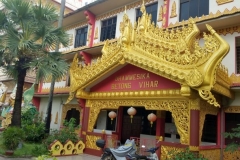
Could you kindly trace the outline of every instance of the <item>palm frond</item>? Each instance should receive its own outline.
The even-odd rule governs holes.
[[[63,78],[61,77],[65,76],[68,71],[69,67],[68,63],[62,58],[62,54],[59,52],[50,52],[52,53],[47,53],[43,56],[37,59],[31,61],[31,63],[28,63],[25,67],[31,68],[35,68],[36,73],[36,77],[37,81],[47,80],[49,77],[53,77],[57,80]]]
[[[57,20],[58,16],[56,10],[56,8],[49,4],[45,5],[42,5],[41,2],[37,5],[33,6],[33,13],[35,18],[38,22],[38,24],[45,25],[49,25],[49,23],[51,24],[55,21]]]

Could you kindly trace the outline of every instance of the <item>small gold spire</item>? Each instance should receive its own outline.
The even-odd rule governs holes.
[[[126,13],[127,7],[125,5],[125,15]]]

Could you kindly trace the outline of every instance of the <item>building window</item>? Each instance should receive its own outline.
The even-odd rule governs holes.
[[[86,45],[87,37],[88,27],[84,27],[84,28],[77,29],[76,33],[75,42],[75,47],[74,45],[75,48],[79,47],[84,46]]]
[[[240,74],[240,37],[236,37],[236,66],[237,72],[236,70],[237,74]]]
[[[157,19],[157,11],[158,3],[156,3],[146,6],[146,11],[147,13],[152,15],[152,20],[156,25]],[[142,11],[141,13],[140,9],[139,7],[136,11],[136,20],[137,22],[138,18],[142,16]]]
[[[103,41],[107,39],[113,39],[115,38],[116,30],[116,25],[117,17],[115,17],[102,21],[101,32],[100,42],[101,41]]]
[[[209,13],[209,0],[180,0],[180,17],[179,21],[186,20],[187,20],[191,17],[195,18],[196,17],[201,17],[203,15],[208,15]]]

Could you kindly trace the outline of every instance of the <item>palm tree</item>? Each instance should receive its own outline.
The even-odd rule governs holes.
[[[34,70],[36,73],[36,79],[37,83],[45,79],[50,75],[56,79],[60,78],[65,74],[68,69],[68,65],[64,60],[60,52],[50,52],[60,43],[67,47],[69,39],[65,31],[61,28],[54,26],[54,22],[57,22],[58,15],[55,8],[49,5],[42,5],[41,1],[37,4],[33,4],[28,0],[0,0],[2,2],[3,8],[0,12],[0,66],[4,68],[5,74],[16,79],[17,87],[14,108],[12,122],[12,126],[21,126],[21,108],[24,80],[28,71]]]

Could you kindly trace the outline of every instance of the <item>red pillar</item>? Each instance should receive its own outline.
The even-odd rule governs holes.
[[[81,127],[81,131],[80,136],[83,140],[85,143],[86,138],[86,134],[88,125],[89,113],[89,107],[86,107],[86,100],[84,99],[79,99],[79,104],[81,108],[82,114],[80,115],[84,116],[82,118],[82,122],[80,122]]]
[[[164,111],[158,110],[156,114],[157,115],[156,126],[156,136],[157,140],[161,140],[160,139],[159,139],[161,135],[163,139],[162,140],[164,140],[165,134],[165,121],[166,111]],[[157,152],[158,156],[161,157],[161,146]]]
[[[216,145],[219,146],[221,145],[221,111],[219,111],[217,115],[217,140]]]
[[[82,55],[85,62],[85,64],[91,64],[91,62],[92,56],[89,54],[83,51],[82,52],[81,50],[80,55]]]
[[[157,111],[157,115],[156,126],[156,136],[158,137],[162,136],[164,139],[165,131],[165,111]]]
[[[200,124],[199,126],[200,111],[195,109],[191,109],[190,112],[190,145],[189,147],[191,151],[198,151],[199,149],[199,128]]]
[[[116,126],[117,124],[116,131],[118,135],[118,140],[121,140],[121,136],[122,126],[123,110],[123,107],[119,107],[117,117],[117,122]]]
[[[89,47],[92,47],[93,46],[94,36],[95,23],[96,19],[94,14],[93,13],[89,11],[85,11],[84,13],[86,16],[87,21],[88,19],[88,23],[91,27],[91,31],[89,39]]]
[[[32,102],[33,104],[37,109],[39,112],[40,102],[40,97],[33,97]]]
[[[163,13],[162,27],[165,28],[169,27],[168,26],[169,14],[170,7],[169,9],[170,4],[169,6],[170,0],[164,0]]]

